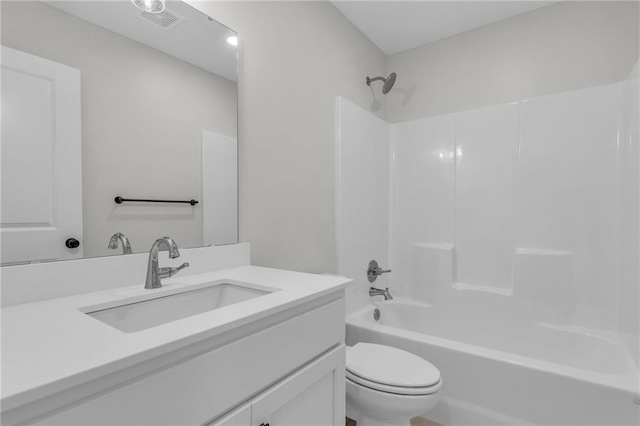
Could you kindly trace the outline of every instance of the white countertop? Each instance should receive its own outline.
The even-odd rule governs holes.
[[[346,278],[299,273],[251,266],[244,266],[195,275],[165,279],[161,289],[145,290],[142,282],[138,285],[3,308],[0,312],[2,316],[2,410],[6,411],[101,377],[163,354],[234,329],[325,295],[344,289],[352,281]],[[85,314],[80,309],[88,306],[141,296],[147,296],[152,292],[158,294],[215,280],[231,280],[255,285],[271,287],[282,290],[246,301],[133,333],[125,333]]]

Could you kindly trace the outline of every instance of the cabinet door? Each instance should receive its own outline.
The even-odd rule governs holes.
[[[332,425],[336,426],[344,424],[345,412],[345,346],[342,345],[301,369],[267,391],[252,402],[252,426],[264,425],[275,426],[301,426],[314,425],[323,426]]]
[[[207,425],[208,426],[251,426],[251,405],[252,404],[248,403],[235,410],[229,414],[214,422]]]

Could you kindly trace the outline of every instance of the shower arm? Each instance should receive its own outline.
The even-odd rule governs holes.
[[[386,81],[386,78],[382,77],[373,77],[375,78],[366,77],[366,82],[367,86],[370,86],[371,82],[379,80],[384,81]]]

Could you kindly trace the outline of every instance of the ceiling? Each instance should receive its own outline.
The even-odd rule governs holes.
[[[457,34],[555,3],[559,1],[531,1],[523,0],[501,1],[460,1],[456,0],[440,1],[384,1],[358,0],[338,1],[331,1],[344,15],[387,55],[397,53]]]
[[[144,13],[127,0],[105,1],[55,1],[43,0],[49,5],[75,16],[166,53],[170,55],[230,80],[237,81],[237,73],[236,48],[227,43],[226,39],[236,33],[181,1],[171,0],[166,1],[166,11],[178,19],[166,28],[159,26],[142,17]],[[159,17],[168,16],[159,13]]]

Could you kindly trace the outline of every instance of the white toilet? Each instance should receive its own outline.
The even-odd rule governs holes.
[[[440,373],[437,368],[425,360],[411,353],[389,346],[365,343],[358,343],[352,347],[347,347],[346,368],[347,417],[356,421],[358,426],[409,426],[411,418],[424,414],[439,402],[440,396],[438,392],[442,385]]]

